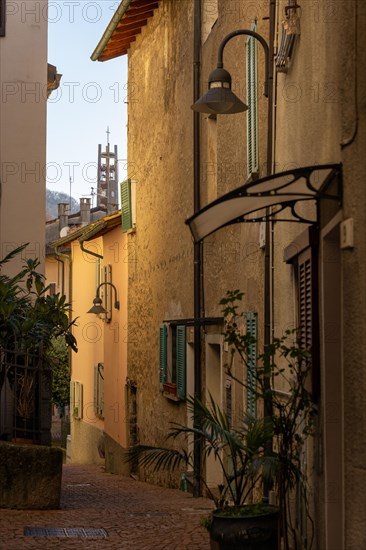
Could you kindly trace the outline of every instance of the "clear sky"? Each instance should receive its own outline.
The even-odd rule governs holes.
[[[107,140],[106,129],[109,125],[111,146],[118,145],[119,169],[119,180],[122,181],[126,174],[127,136],[127,106],[126,102],[127,88],[127,55],[104,63],[91,61],[90,57],[120,2],[116,0],[49,0],[49,35],[48,62],[56,66],[59,73],[63,74],[59,90],[53,92],[48,101],[47,170],[47,188],[68,193],[70,188],[69,178],[72,177],[72,196],[77,200],[84,195],[90,195],[92,187],[96,187],[96,168],[99,142],[105,147]]]

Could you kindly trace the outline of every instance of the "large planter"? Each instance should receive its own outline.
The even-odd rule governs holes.
[[[0,441],[0,508],[9,508],[25,510],[32,509],[56,509],[60,507],[61,486],[63,457],[62,449],[36,445],[16,444]]]
[[[279,512],[277,507],[267,505],[263,506],[263,510],[260,514],[254,513],[259,505],[246,505],[242,507],[232,507],[232,515],[227,511],[219,509],[215,510],[212,514],[212,524],[210,529],[211,547],[212,550],[279,550]],[[240,514],[240,510],[245,512],[245,516]]]

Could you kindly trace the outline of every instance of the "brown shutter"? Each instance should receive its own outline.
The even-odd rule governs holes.
[[[297,259],[298,293],[298,308],[299,344],[301,348],[311,350],[312,358],[312,391],[314,398],[318,398],[320,390],[319,353],[319,334],[317,280],[317,249],[314,247],[309,247],[300,254]]]
[[[311,250],[309,249],[300,256],[298,266],[298,288],[299,296],[298,300],[299,306],[299,327],[300,331],[299,336],[299,343],[302,348],[311,348],[312,344],[312,265]]]
[[[6,0],[0,0],[0,36],[5,36],[5,20],[6,16],[5,3]]]

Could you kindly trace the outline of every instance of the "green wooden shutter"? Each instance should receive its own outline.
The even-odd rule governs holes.
[[[251,335],[256,341],[250,345],[248,357],[248,364],[246,380],[247,404],[247,411],[251,416],[256,417],[257,378],[256,374],[257,352],[257,313],[253,312],[246,312],[244,315],[246,327],[246,333]]]
[[[248,110],[247,115],[247,168],[248,178],[256,178],[259,174],[259,161],[258,138],[258,47],[256,38],[250,37],[247,41],[246,58],[246,75],[247,97]],[[251,30],[256,30],[256,24]]]
[[[123,232],[127,232],[128,230],[132,228],[132,216],[131,193],[131,180],[127,179],[121,183],[121,196],[122,224],[122,228]]]
[[[186,399],[186,326],[182,325],[177,327],[176,332],[176,373],[177,395],[180,399]]]
[[[163,384],[167,382],[167,325],[161,325],[159,331],[159,373],[160,391],[163,391]]]

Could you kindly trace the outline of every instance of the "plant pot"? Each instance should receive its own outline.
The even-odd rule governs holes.
[[[164,383],[163,386],[163,392],[170,395],[175,396],[177,395],[177,385],[173,383]]]
[[[220,509],[215,510],[212,514],[212,524],[210,529],[211,549],[214,550],[279,550],[279,512],[277,507],[267,505],[263,506],[263,511],[257,513],[258,505],[246,505],[241,507],[233,507],[224,511]],[[245,511],[245,515],[240,515],[240,511]]]

